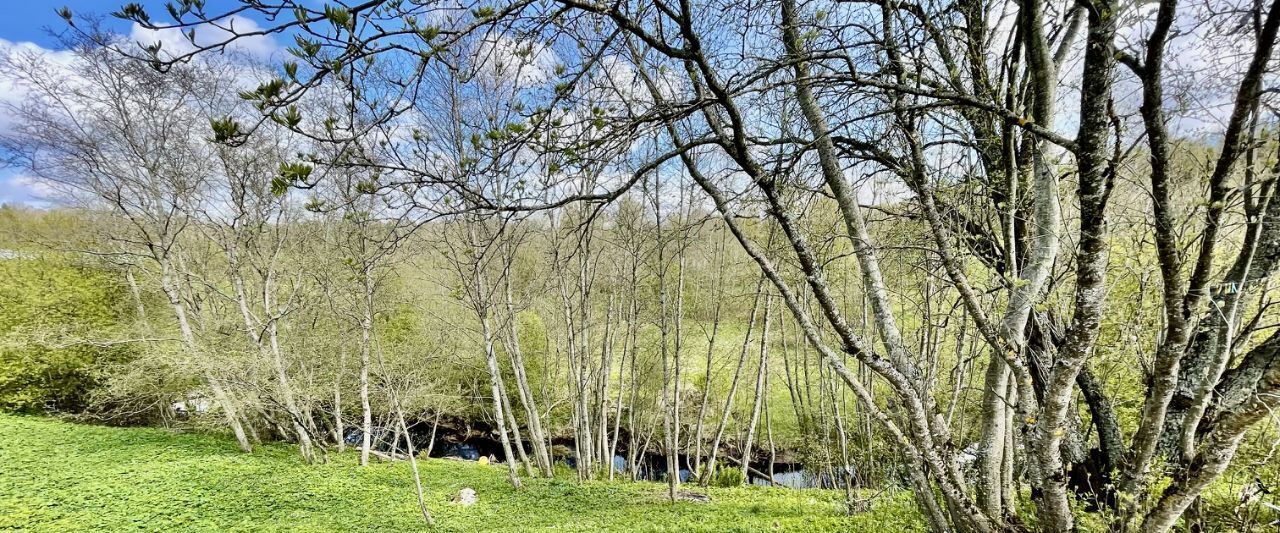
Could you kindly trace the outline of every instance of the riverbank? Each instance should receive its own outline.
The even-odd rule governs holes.
[[[149,531],[416,531],[425,529],[417,505],[408,463],[377,463],[360,469],[354,453],[330,454],[327,464],[305,465],[288,445],[264,445],[251,454],[240,453],[229,437],[142,428],[113,428],[75,424],[51,419],[0,415],[0,530],[61,531],[115,531],[126,529]],[[523,491],[511,490],[500,466],[434,458],[419,463],[428,505],[442,531],[923,531],[909,493],[878,497],[867,514],[844,515],[841,492],[760,487],[696,489],[710,496],[710,503],[664,501],[664,484],[645,482],[577,482],[570,479],[526,479]],[[470,507],[449,502],[464,487],[475,488],[480,502]]]

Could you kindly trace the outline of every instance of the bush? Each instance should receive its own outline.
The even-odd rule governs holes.
[[[741,469],[735,468],[723,468],[717,470],[712,477],[710,484],[717,487],[725,488],[742,486],[746,481],[745,477]]]
[[[130,351],[126,345],[99,345],[87,341],[105,339],[120,323],[120,303],[125,302],[125,293],[110,272],[66,264],[55,259],[19,257],[0,260],[0,309],[0,409],[24,412],[56,411],[76,412],[84,408],[86,396],[97,385],[97,369],[104,363],[123,360]]]

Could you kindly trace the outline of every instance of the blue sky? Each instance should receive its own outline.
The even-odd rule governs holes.
[[[56,39],[51,38],[46,30],[51,29],[61,31],[66,25],[56,13],[56,9],[66,6],[76,13],[105,15],[104,22],[109,29],[127,33],[130,28],[130,24],[107,15],[130,0],[5,0],[0,8],[0,38],[12,42],[32,42],[48,48],[56,47]],[[156,21],[163,21],[167,16],[164,0],[131,0],[144,6]],[[227,0],[213,0],[206,3],[207,10],[212,13],[230,4]]]
[[[49,49],[56,45],[56,40],[50,37],[47,30],[61,31],[65,26],[61,18],[56,14],[56,10],[63,6],[68,7],[77,12],[87,12],[107,13],[118,7],[115,2],[108,0],[65,0],[61,2],[36,0],[19,0],[6,2],[2,9],[4,14],[0,19],[0,38],[12,42],[33,42]],[[107,22],[115,29],[127,30],[128,26],[125,22],[113,19]]]

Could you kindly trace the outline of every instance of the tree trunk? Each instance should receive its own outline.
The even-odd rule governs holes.
[[[716,468],[716,461],[722,438],[734,406],[734,401],[748,353],[759,306],[765,278],[763,276],[758,280],[753,301],[753,305],[748,319],[747,328],[737,364],[730,385],[721,415],[714,434],[709,452],[710,456],[701,481],[702,486],[709,484]]]
[[[545,477],[552,477],[553,473],[551,460],[547,445],[547,441],[537,403],[529,383],[518,331],[519,321],[513,302],[511,276],[508,257],[508,271],[504,278],[504,282],[508,327],[508,351],[517,387],[518,398],[526,414],[530,440],[537,466]]]
[[[371,354],[372,310],[366,304],[361,321],[361,345],[359,382],[362,413],[361,431],[360,466],[367,466],[370,452],[373,427],[372,420],[372,413],[369,388],[370,384],[369,375]]]
[[[179,295],[172,279],[171,266],[168,262],[158,259],[161,269],[161,286],[169,301],[179,325],[183,343],[188,352],[194,356],[200,353],[195,339],[193,330],[187,316],[185,304]],[[223,409],[228,425],[232,430],[238,444],[245,453],[252,451],[252,446],[247,437],[235,404],[230,396],[214,376],[208,370],[201,371],[213,394],[215,402]]]
[[[769,362],[768,351],[772,296],[766,295],[764,307],[763,323],[759,350],[760,356],[757,377],[754,391],[755,395],[752,408],[750,421],[747,427],[747,434],[742,450],[743,480],[749,479],[747,470],[751,463],[755,432],[760,417],[762,405],[767,394],[765,387],[767,380]],[[843,439],[843,429],[840,435]]]

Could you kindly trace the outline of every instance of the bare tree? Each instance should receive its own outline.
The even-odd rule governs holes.
[[[12,160],[33,174],[65,188],[70,196],[84,202],[91,209],[105,209],[128,222],[106,238],[120,245],[100,252],[138,257],[154,265],[162,292],[166,297],[191,364],[199,370],[243,451],[252,448],[238,404],[216,370],[219,366],[213,354],[203,348],[190,315],[189,296],[183,291],[177,259],[182,238],[193,223],[191,217],[212,176],[206,172],[216,165],[217,158],[204,139],[191,131],[191,124],[206,121],[209,95],[225,95],[229,88],[226,66],[205,67],[192,65],[163,76],[146,67],[86,42],[72,42],[73,58],[69,64],[50,64],[39,54],[14,50],[3,57],[0,69],[28,91],[20,104],[4,104],[16,122],[0,141]]]

